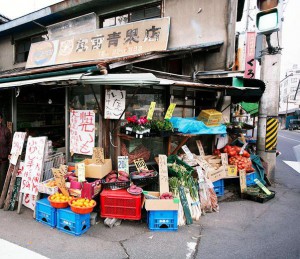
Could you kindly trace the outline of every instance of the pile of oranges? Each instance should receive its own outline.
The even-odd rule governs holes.
[[[72,200],[70,205],[75,207],[84,208],[88,208],[95,207],[93,206],[97,203],[95,201],[91,199],[92,200],[85,198],[78,198],[80,199],[76,199]]]
[[[62,193],[58,193],[58,192],[50,196],[50,201],[55,202],[67,202],[71,200],[72,198],[73,197],[63,195]]]

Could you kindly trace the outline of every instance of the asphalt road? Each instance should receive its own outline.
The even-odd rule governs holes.
[[[300,259],[300,175],[281,160],[295,160],[292,147],[300,143],[300,132],[281,131],[279,135],[278,148],[282,153],[277,159],[275,183],[270,189],[276,191],[275,198],[263,204],[251,201],[238,199],[220,202],[220,212],[208,213],[192,225],[182,227],[176,232],[153,232],[149,231],[145,222],[139,221],[125,221],[119,226],[111,229],[103,225],[103,221],[91,227],[86,233],[79,237],[71,236],[37,222],[33,219],[31,210],[24,208],[19,216],[15,211],[9,212],[0,210],[0,259],[25,258],[43,258],[41,257],[70,259],[83,258],[129,258],[133,259],[148,258],[199,258],[203,259],[216,258],[229,259],[238,258],[277,258]],[[22,252],[21,248],[27,248],[26,252]],[[28,252],[35,251],[34,255]],[[15,244],[19,249],[14,248]]]

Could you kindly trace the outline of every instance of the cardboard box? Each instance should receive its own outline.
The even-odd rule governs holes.
[[[144,200],[145,208],[148,211],[154,211],[163,210],[167,211],[174,210],[178,210],[179,204],[179,199],[177,198],[172,199],[174,200],[156,199],[149,199],[145,198]],[[152,196],[159,197],[161,193],[157,192],[147,192],[148,194]]]
[[[86,159],[81,162],[85,164],[85,177],[88,178],[94,178],[101,179],[105,177],[108,173],[112,171],[112,163],[111,159],[105,159],[105,161],[103,165],[100,165],[94,164],[92,159]],[[76,163],[75,166],[75,171],[76,177],[78,174],[78,163]]]
[[[222,113],[213,109],[208,109],[206,110],[202,110],[197,118],[197,120],[198,120],[202,121],[205,125],[210,126],[219,126],[221,122],[222,118]]]

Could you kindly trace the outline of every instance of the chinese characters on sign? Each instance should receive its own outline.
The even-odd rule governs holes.
[[[93,154],[93,150],[95,143],[95,115],[94,111],[90,110],[72,110],[70,114],[70,152],[78,154],[91,155]]]
[[[17,161],[19,155],[21,155],[24,143],[25,137],[26,137],[26,133],[24,132],[15,132],[14,135],[13,139],[11,153],[10,151],[11,157],[10,162],[11,164],[16,165]]]
[[[38,194],[38,185],[42,176],[45,146],[47,139],[46,137],[29,137],[27,142],[26,153],[24,162],[24,166],[21,187],[20,192],[22,193],[36,195]]]
[[[252,79],[255,78],[256,63],[255,58],[255,53],[256,37],[256,33],[254,32],[247,32],[246,52],[246,53],[244,78],[248,78]]]
[[[105,99],[105,113],[104,118],[107,119],[119,119],[125,108],[126,91],[120,90],[106,90]],[[124,114],[123,114],[121,119],[124,119]]]
[[[121,57],[156,51],[166,50],[169,36],[170,18],[165,16],[164,18],[150,19],[123,25],[99,29],[88,33],[82,33],[53,40],[45,41],[32,44],[30,49],[29,56],[27,61],[26,68],[40,67],[50,65],[60,64],[73,62]]]

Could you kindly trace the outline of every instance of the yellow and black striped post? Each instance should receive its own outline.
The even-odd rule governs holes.
[[[277,144],[278,125],[278,119],[273,117],[268,117],[267,119],[266,128],[266,132],[265,147],[265,151],[268,152],[276,152]]]

